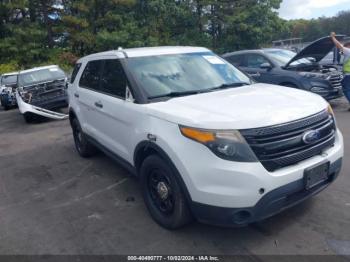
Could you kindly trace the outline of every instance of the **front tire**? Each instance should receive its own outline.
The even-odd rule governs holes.
[[[72,121],[72,128],[74,141],[77,152],[78,150],[79,155],[85,158],[93,156],[96,152],[96,148],[89,142],[86,136],[83,132],[80,125],[79,121],[75,118]]]
[[[142,164],[140,170],[140,179],[144,201],[153,219],[160,225],[168,229],[176,229],[182,227],[192,221],[192,216],[189,208],[182,188],[171,167],[160,157],[156,155],[151,155],[146,158]]]

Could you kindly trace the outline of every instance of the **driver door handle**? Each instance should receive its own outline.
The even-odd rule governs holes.
[[[103,104],[99,101],[94,103],[96,107],[101,108],[103,108]]]
[[[79,98],[79,94],[78,93],[74,93],[74,96],[77,98]]]
[[[256,73],[249,73],[248,75],[251,77],[259,77],[262,75],[258,72],[254,72]]]

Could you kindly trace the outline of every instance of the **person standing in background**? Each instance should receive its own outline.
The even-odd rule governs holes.
[[[345,96],[349,102],[350,104],[350,42],[345,43],[344,45],[339,42],[336,38],[336,36],[335,32],[331,32],[331,38],[337,48],[342,52],[344,56],[343,65],[343,69],[344,77],[342,82],[343,92]],[[350,112],[350,107],[349,110]]]
[[[340,50],[336,47],[334,47],[333,52],[333,64],[339,65],[340,63],[341,58],[341,54]]]

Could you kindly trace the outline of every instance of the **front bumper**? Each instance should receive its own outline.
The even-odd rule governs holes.
[[[339,98],[343,96],[342,88],[340,83],[336,84],[333,86],[331,82],[328,80],[320,80],[312,79],[314,80],[304,82],[305,89],[310,91],[323,97],[327,101]],[[320,90],[318,91],[313,91],[312,88],[320,88]]]
[[[228,208],[212,206],[194,202],[192,204],[192,211],[197,220],[204,223],[222,226],[242,226],[265,219],[293,206],[315,195],[323,190],[335,180],[340,172],[342,164],[342,158],[341,158],[331,164],[329,172],[329,179],[309,190],[305,189],[304,179],[300,179],[275,189],[263,196],[255,206],[244,208]]]
[[[343,93],[341,89],[334,89],[330,90],[324,93],[320,94],[318,95],[320,95],[325,99],[328,101],[339,98],[343,96]],[[318,94],[317,92],[316,94]]]
[[[66,98],[64,97],[57,99],[48,101],[49,104],[40,104],[41,107],[24,102],[18,92],[16,92],[16,95],[18,107],[22,115],[23,114],[33,114],[53,119],[58,120],[60,120],[67,119],[69,115],[60,113],[46,109],[47,108],[53,109],[57,108],[61,108],[67,106]]]
[[[291,193],[300,191],[301,187],[301,182],[304,177],[304,171],[309,168],[325,162],[329,162],[333,169],[336,171],[337,161],[344,156],[343,136],[338,128],[335,135],[334,146],[327,148],[321,153],[292,165],[284,167],[270,173],[260,162],[239,162],[229,161],[219,158],[205,146],[195,141],[186,138],[181,134],[177,125],[172,124],[165,122],[157,122],[163,134],[157,137],[157,145],[165,151],[175,166],[183,181],[188,200],[192,205],[193,212],[198,219],[204,222],[206,221],[215,224],[215,217],[222,217],[223,221],[219,220],[217,224],[224,224],[229,221],[232,226],[232,211],[239,210],[252,209],[267,199],[266,195],[270,196],[271,192],[275,192],[288,185],[287,196]],[[255,211],[254,216],[250,215],[251,219],[243,222],[248,223],[267,217],[265,215],[259,214]],[[269,215],[280,211],[278,210],[273,212],[268,212]],[[333,171],[334,174],[339,172]],[[260,192],[262,188],[264,192]]]

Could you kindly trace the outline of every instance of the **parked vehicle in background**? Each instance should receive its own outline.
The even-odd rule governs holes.
[[[0,78],[0,98],[1,106],[6,110],[10,109],[12,107],[16,106],[16,97],[15,93],[17,86],[17,80],[18,72],[10,72],[12,73],[7,73],[2,75]]]
[[[319,62],[334,48],[334,44],[329,37],[325,37],[314,42],[302,50],[297,54],[292,51],[283,49],[268,49],[240,51],[226,54],[221,56],[232,64],[248,74],[258,82],[274,84],[306,90],[320,95],[327,100],[335,99],[343,96],[341,82],[343,78],[343,74],[338,67],[330,64],[322,65]]]
[[[139,177],[145,203],[153,219],[164,227],[172,229],[180,227],[191,221],[192,216],[202,222],[220,225],[244,225],[266,218],[300,202],[309,197],[318,193],[334,181],[341,169],[343,153],[343,139],[329,104],[322,98],[311,93],[290,88],[252,82],[248,77],[226,61],[205,48],[197,47],[158,47],[128,49],[95,54],[79,59],[73,72],[69,89],[69,116],[77,152],[83,157],[92,156],[97,147]]]
[[[60,120],[68,117],[68,115],[57,112],[55,110],[68,106],[67,99],[67,95],[66,91],[67,85],[67,78],[64,72],[56,65],[50,65],[52,66],[39,67],[19,72],[18,79],[18,89],[16,93],[17,101],[20,112],[22,113],[26,122],[31,122],[38,116],[40,116]]]

